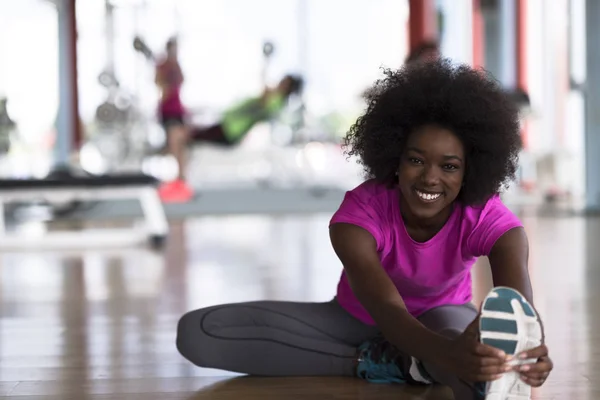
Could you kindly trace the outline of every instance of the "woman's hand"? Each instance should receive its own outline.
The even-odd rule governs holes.
[[[513,370],[518,371],[522,380],[529,385],[533,387],[540,387],[546,380],[553,368],[553,364],[548,354],[548,349],[544,343],[542,345],[519,354],[517,358],[522,360],[531,359],[536,359],[537,363],[530,364],[518,365],[513,367]]]
[[[504,373],[514,369],[508,363],[510,358],[503,351],[491,346],[485,345],[479,341],[479,315],[466,329],[461,335],[451,342],[442,357],[442,361],[443,365],[454,373],[460,378],[468,382],[485,382],[499,379]]]

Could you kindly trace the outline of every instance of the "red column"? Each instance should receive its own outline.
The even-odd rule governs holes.
[[[437,40],[438,36],[437,17],[435,4],[435,0],[409,0],[409,52],[413,50],[425,41],[433,40]]]
[[[484,50],[485,42],[484,19],[481,10],[480,0],[473,0],[472,3],[473,9],[472,13],[473,57],[473,67],[477,68],[481,68],[485,66],[485,59]]]

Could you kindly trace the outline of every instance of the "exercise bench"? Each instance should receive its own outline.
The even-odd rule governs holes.
[[[75,177],[20,180],[16,179],[0,180],[0,248],[57,248],[121,246],[139,244],[140,240],[148,240],[152,247],[160,247],[166,239],[168,232],[168,225],[164,209],[157,192],[158,180],[146,175],[131,174],[96,177]],[[10,232],[6,229],[5,214],[5,206],[10,203],[19,202],[34,202],[42,200],[51,202],[116,200],[135,199],[139,200],[143,212],[145,223],[143,228],[111,229],[85,229],[77,231],[48,231],[41,235]]]

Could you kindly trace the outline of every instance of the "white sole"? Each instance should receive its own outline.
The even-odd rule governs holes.
[[[480,339],[482,343],[501,349],[511,356],[541,345],[542,331],[538,316],[533,308],[519,292],[513,289],[504,287],[495,287],[483,301],[480,322]],[[488,384],[485,400],[531,400],[531,387],[520,379],[519,373],[511,371],[506,373],[499,379]],[[512,363],[515,365],[535,362],[537,360],[519,360]]]

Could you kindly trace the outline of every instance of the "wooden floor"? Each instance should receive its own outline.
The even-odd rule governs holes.
[[[185,311],[222,302],[268,299],[320,301],[331,298],[340,271],[338,263],[328,244],[327,214],[307,217],[241,217],[195,219],[173,225],[172,235],[164,255],[134,249],[115,252],[43,253],[0,253],[0,398],[68,400],[103,399],[153,400],[300,399],[452,399],[442,387],[424,391],[416,388],[367,384],[356,379],[273,379],[240,377],[220,371],[200,369],[188,364],[177,352],[174,345],[176,321]],[[531,243],[531,270],[536,296],[536,304],[544,319],[548,342],[556,367],[545,387],[535,392],[535,399],[580,400],[600,398],[600,317],[600,219],[525,217]],[[489,286],[489,273],[484,259],[475,269],[476,299],[480,300]]]

